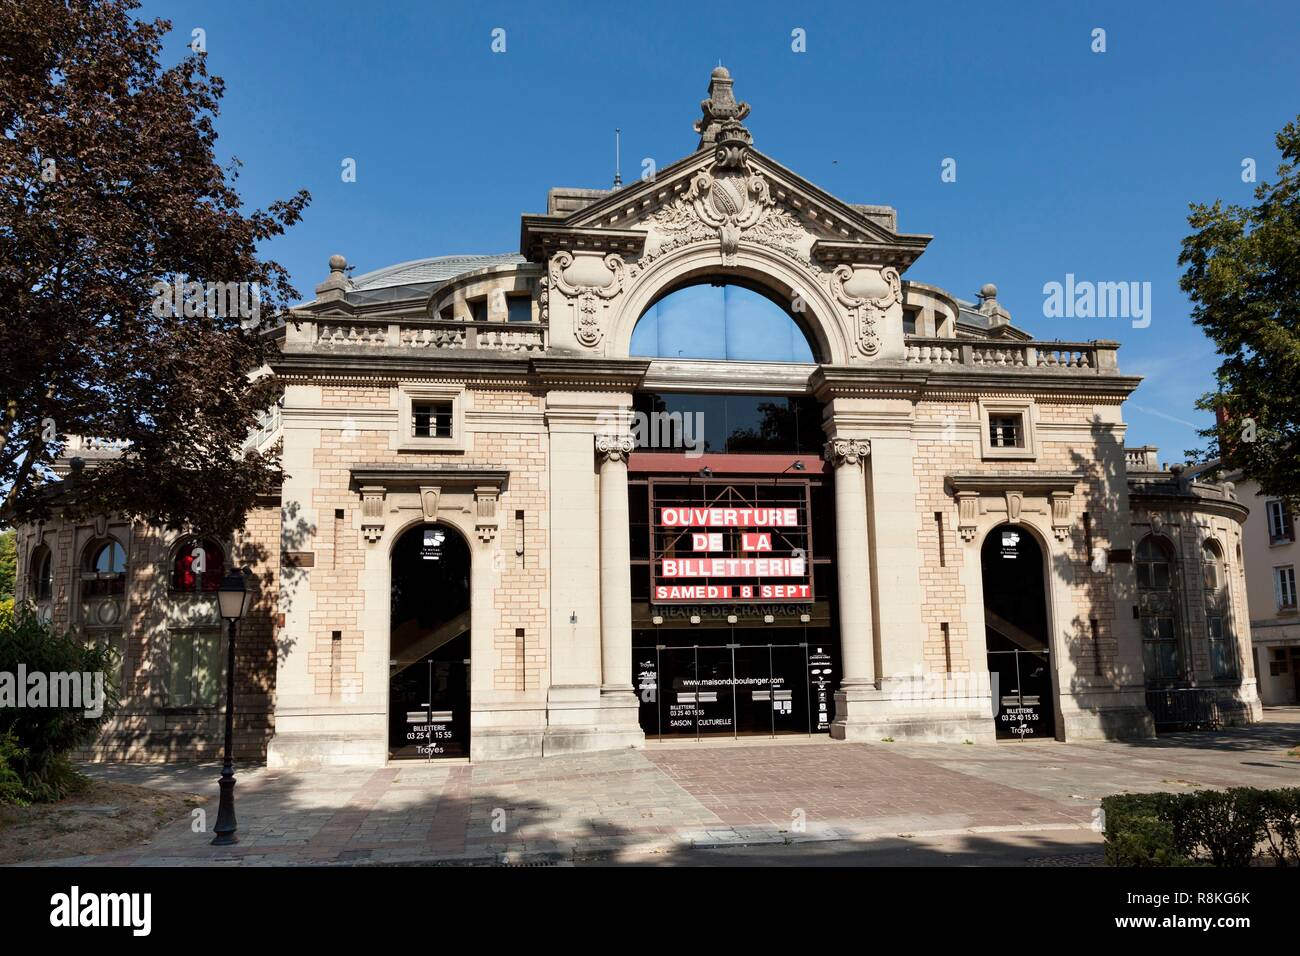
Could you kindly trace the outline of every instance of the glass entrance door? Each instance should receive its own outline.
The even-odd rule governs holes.
[[[1053,737],[1052,701],[1053,697],[1046,649],[1036,651],[1016,650],[989,651],[988,657],[994,692],[997,700],[996,737],[1003,739]]]
[[[642,729],[652,738],[804,735],[828,731],[833,710],[836,665],[828,647],[803,644],[772,644],[732,643],[682,646],[642,646],[633,648]]]
[[[469,756],[469,698],[470,678],[469,633],[464,634],[414,663],[407,665],[395,660],[390,666],[394,672],[390,678],[390,757],[397,759],[426,759]]]

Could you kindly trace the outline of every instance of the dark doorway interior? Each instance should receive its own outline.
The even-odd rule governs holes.
[[[467,544],[457,532],[443,525],[429,524],[411,529],[400,538],[392,553],[390,649],[389,756],[395,759],[426,759],[469,756],[470,652],[470,556]]]
[[[1053,738],[1055,729],[1043,553],[1034,535],[1022,526],[1010,524],[997,527],[985,538],[981,555],[988,663],[996,706],[996,736],[1000,739]]]

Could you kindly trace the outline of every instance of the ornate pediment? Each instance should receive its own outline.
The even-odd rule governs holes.
[[[526,258],[544,264],[547,272],[539,293],[543,319],[549,324],[552,349],[612,355],[627,347],[631,326],[656,295],[671,283],[708,273],[724,275],[733,269],[792,303],[791,312],[809,312],[808,324],[816,326],[825,360],[845,363],[902,357],[901,273],[921,254],[930,238],[894,232],[892,211],[850,205],[832,197],[752,147],[752,136],[742,123],[750,108],[735,99],[727,71],[715,69],[697,128],[700,150],[642,180],[603,196],[567,214],[523,217],[521,249]]]

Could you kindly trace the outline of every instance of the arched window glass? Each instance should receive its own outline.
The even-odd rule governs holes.
[[[1173,588],[1174,571],[1171,551],[1161,540],[1149,535],[1139,543],[1135,556],[1135,568],[1140,595],[1139,614],[1143,639],[1144,662],[1147,682],[1158,684],[1178,680],[1181,675],[1181,656],[1179,648],[1178,610]]]
[[[41,545],[32,552],[30,585],[33,598],[38,601],[47,600],[52,597],[53,589],[53,580],[52,553],[47,546]]]
[[[186,538],[176,550],[172,567],[171,586],[172,590],[214,592],[218,590],[224,577],[224,550],[210,539]]]
[[[1215,541],[1206,541],[1202,548],[1204,586],[1207,591],[1218,591],[1225,583],[1222,552]]]
[[[126,566],[126,554],[122,545],[115,540],[110,539],[92,543],[86,550],[87,559],[82,575],[85,587],[83,592],[88,596],[101,596],[122,594],[125,590]]]
[[[1170,586],[1171,574],[1169,554],[1164,545],[1152,536],[1148,536],[1139,543],[1135,562],[1139,587],[1149,589],[1166,589]]]
[[[1210,540],[1203,543],[1202,560],[1205,593],[1204,600],[1208,646],[1212,674],[1215,679],[1235,679],[1237,675],[1235,641],[1231,631],[1223,553],[1217,542]]]
[[[791,314],[767,296],[740,285],[728,284],[703,284],[684,287],[661,298],[642,315],[632,334],[630,355],[648,357],[812,363],[816,360],[808,339]]]

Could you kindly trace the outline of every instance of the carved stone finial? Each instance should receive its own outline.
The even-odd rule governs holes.
[[[709,86],[709,97],[701,102],[703,117],[695,122],[694,128],[701,136],[699,150],[711,145],[726,144],[730,150],[742,149],[752,143],[752,137],[741,123],[751,110],[749,104],[736,101],[733,92],[733,81],[728,71],[720,65],[712,71]]]
[[[600,463],[625,461],[635,448],[634,438],[629,434],[598,434],[595,438],[595,449]]]
[[[994,330],[1009,325],[1011,317],[1010,313],[997,301],[997,286],[992,283],[985,283],[978,294],[980,300],[979,311],[989,317],[990,328]]]
[[[317,298],[322,301],[336,301],[343,298],[350,284],[346,272],[348,265],[344,256],[337,254],[330,256],[329,262],[330,274],[325,281],[316,287]]]
[[[833,466],[850,465],[857,465],[865,460],[870,454],[871,448],[870,441],[865,439],[856,439],[836,438],[827,442],[825,450],[825,457]]]

